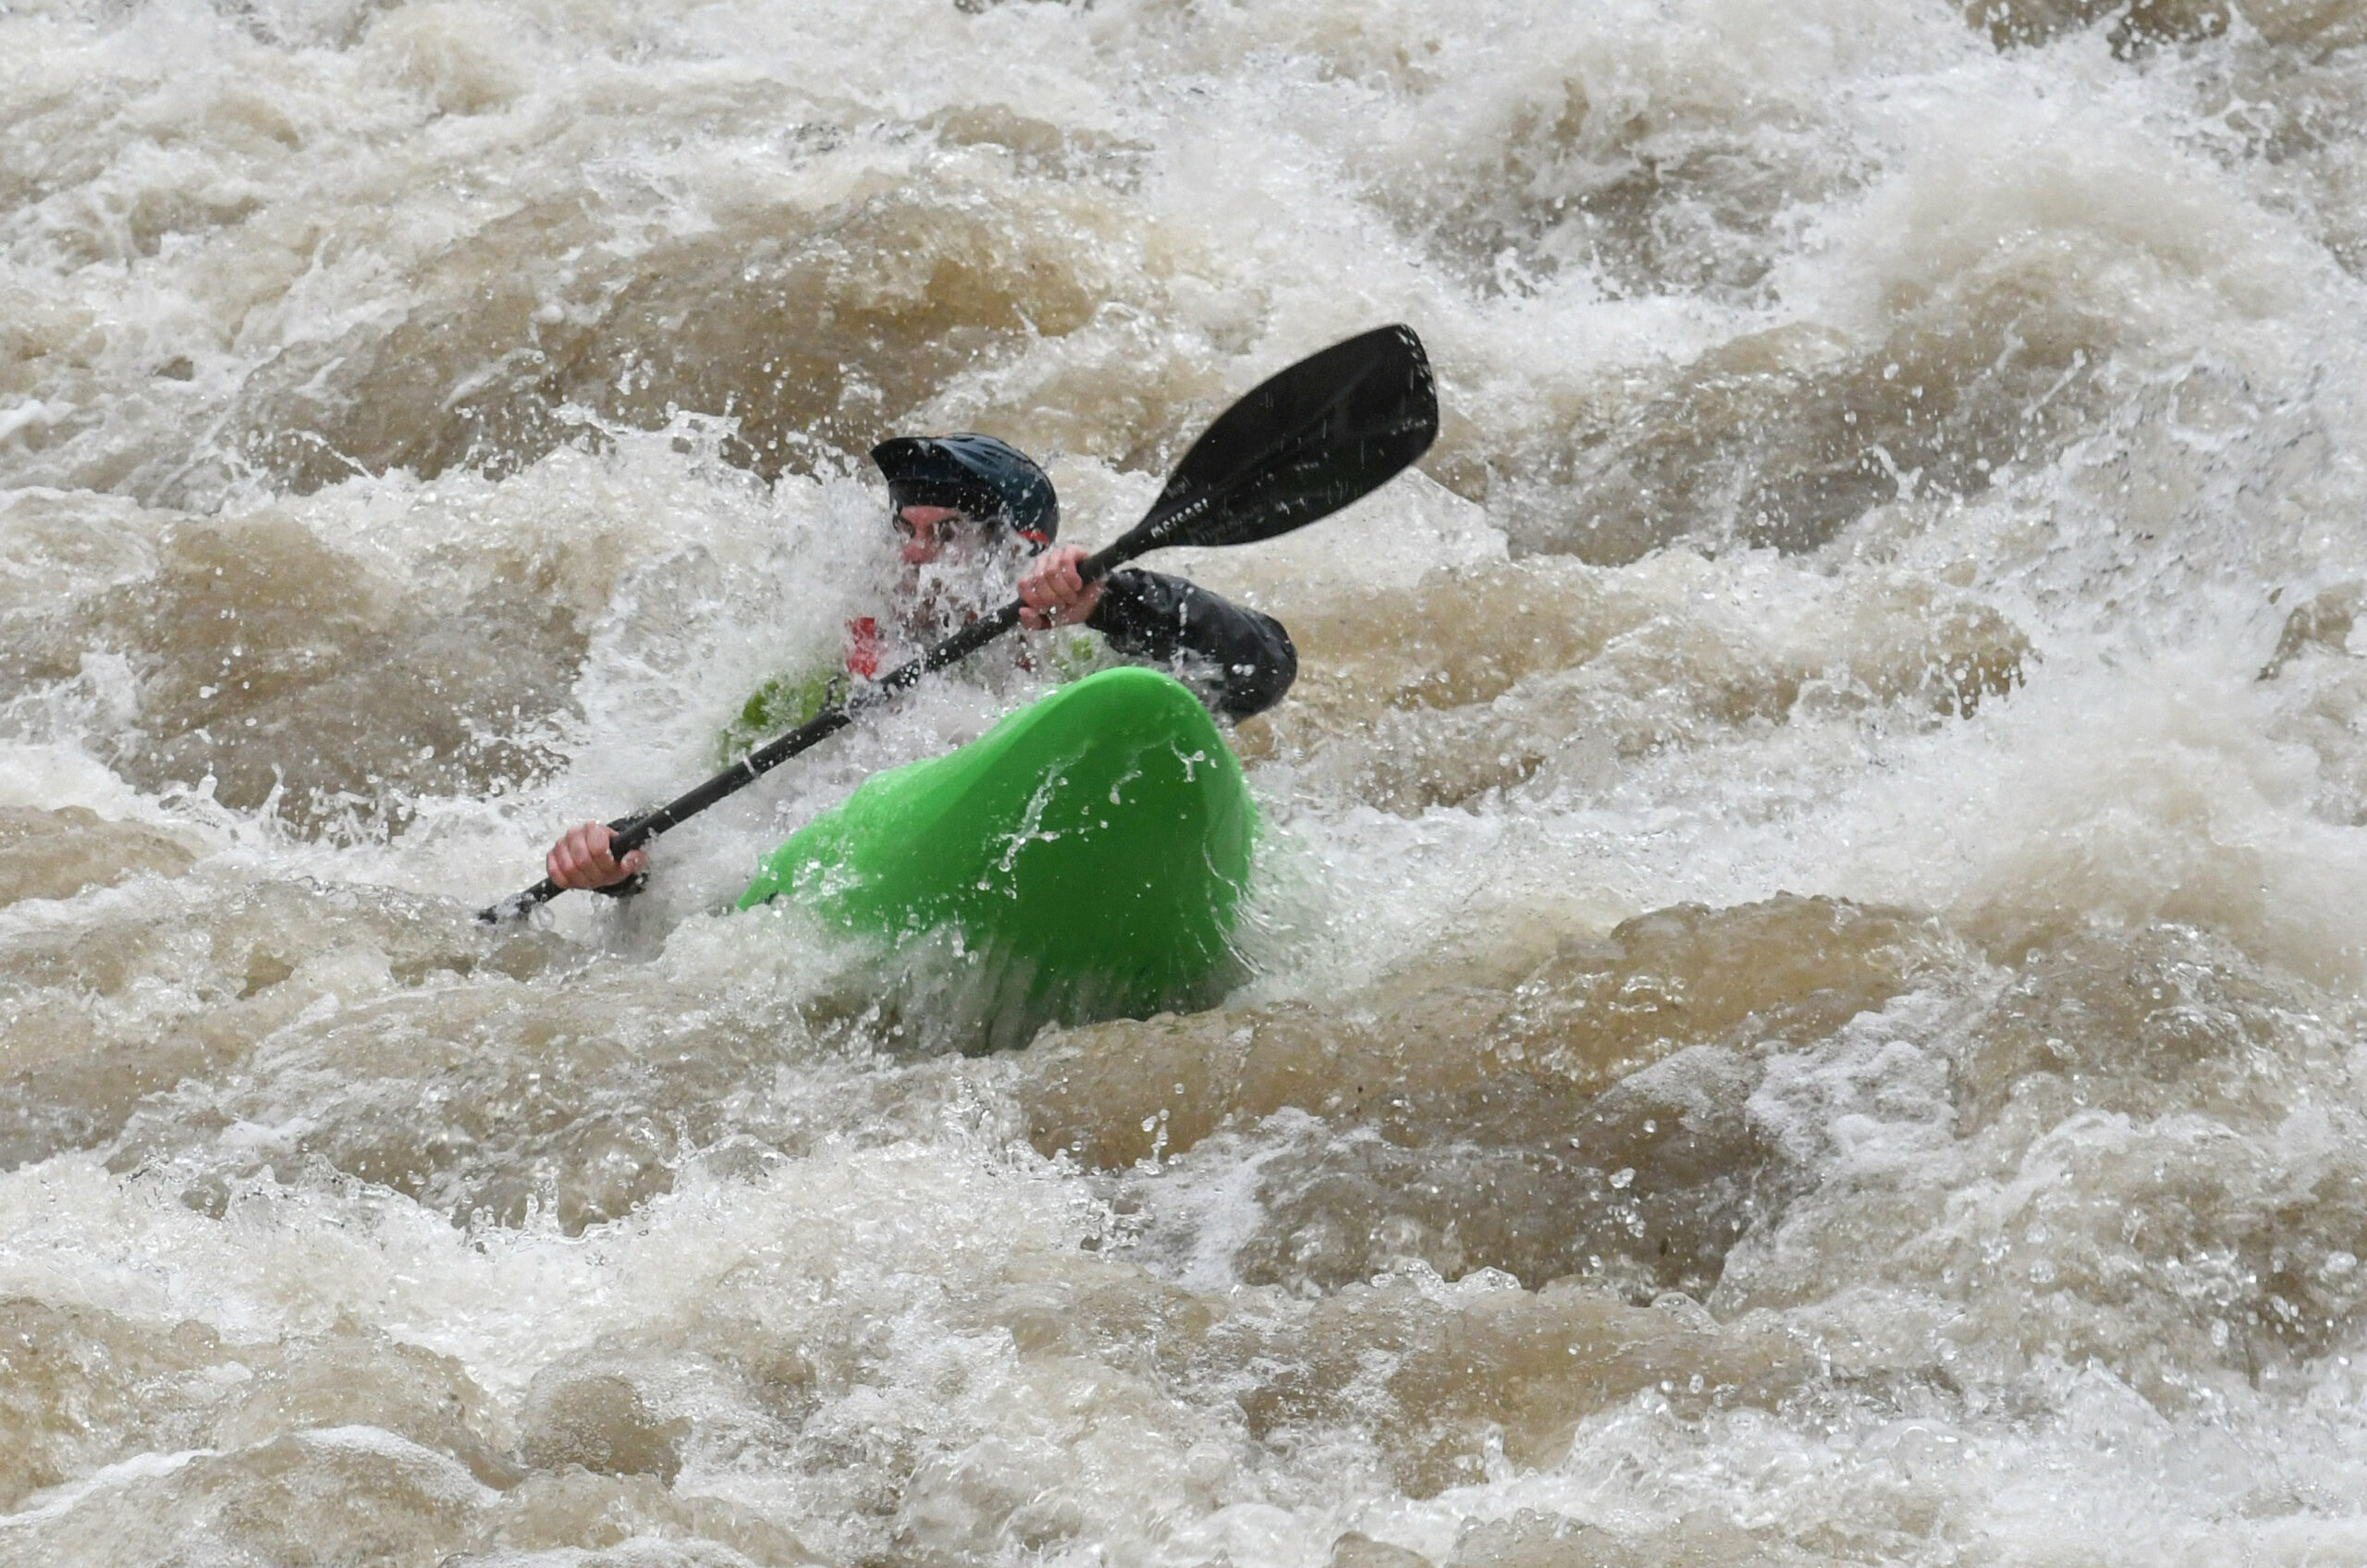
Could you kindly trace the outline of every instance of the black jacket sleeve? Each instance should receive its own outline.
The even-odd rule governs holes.
[[[1237,721],[1267,709],[1281,700],[1296,677],[1296,654],[1286,630],[1273,618],[1244,608],[1181,579],[1129,568],[1110,573],[1098,606],[1084,624],[1103,634],[1115,653],[1133,661],[1167,665],[1220,717]]]

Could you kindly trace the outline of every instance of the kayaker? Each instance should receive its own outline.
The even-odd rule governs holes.
[[[1038,632],[1073,625],[1099,633],[1110,653],[1122,662],[1159,667],[1177,677],[1218,718],[1237,721],[1273,706],[1295,680],[1295,651],[1282,624],[1182,579],[1127,568],[1088,585],[1078,571],[1088,552],[1057,541],[1059,502],[1048,475],[1024,453],[993,436],[960,434],[938,437],[895,437],[874,447],[870,455],[888,484],[891,525],[901,537],[902,619],[929,619],[923,573],[956,561],[993,576],[1014,570],[1023,626]],[[883,664],[876,619],[852,622],[846,674],[798,682],[772,681],[750,701],[734,738],[748,738],[799,724],[844,690],[847,680],[876,676]],[[609,856],[610,827],[589,821],[568,830],[546,855],[547,875],[559,888],[622,892],[637,887],[648,856],[637,849],[619,862]]]

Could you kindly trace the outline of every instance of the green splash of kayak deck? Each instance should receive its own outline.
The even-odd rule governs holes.
[[[963,962],[991,972],[997,1005],[1032,1018],[1127,1017],[1205,1001],[1209,982],[1224,971],[1258,826],[1239,765],[1199,701],[1171,677],[1129,666],[1102,671],[1051,692],[956,752],[877,775],[774,851],[739,902],[743,909],[786,895],[842,929],[901,944],[931,933],[954,932]]]

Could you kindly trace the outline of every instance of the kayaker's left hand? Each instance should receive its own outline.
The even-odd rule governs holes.
[[[613,828],[596,822],[587,822],[569,830],[546,854],[546,869],[550,880],[562,888],[597,889],[619,883],[648,868],[648,852],[640,849],[632,850],[619,861],[610,855]]]
[[[1018,594],[1024,607],[1020,616],[1021,624],[1033,631],[1082,622],[1092,614],[1103,593],[1103,582],[1085,583],[1077,569],[1086,557],[1086,551],[1075,545],[1054,545],[1036,557],[1019,579]]]

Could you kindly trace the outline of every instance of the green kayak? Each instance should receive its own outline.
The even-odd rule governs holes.
[[[926,937],[947,941],[961,962],[987,977],[993,1003],[1010,1021],[1132,1016],[1212,1000],[1208,988],[1229,969],[1230,940],[1259,826],[1238,763],[1198,699],[1159,671],[1129,667],[1104,670],[1053,692],[958,751],[877,775],[774,851],[739,902],[742,910],[785,895],[847,932],[881,937],[899,948]]]

